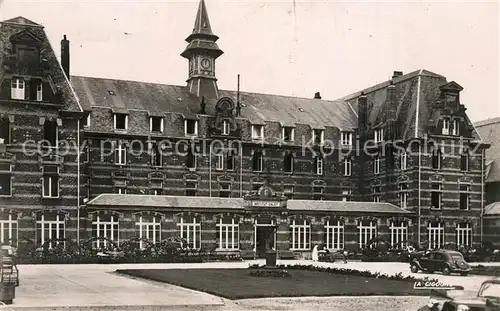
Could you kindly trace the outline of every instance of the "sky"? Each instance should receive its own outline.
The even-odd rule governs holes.
[[[237,89],[237,74],[241,76],[240,90],[244,91],[304,97],[313,97],[315,92],[320,92],[323,99],[333,100],[390,79],[394,71],[411,72],[422,68],[442,75],[464,87],[460,98],[473,122],[500,116],[499,79],[499,5],[497,1],[481,2],[477,1],[463,2],[441,1],[437,2],[367,1],[267,1],[205,0],[213,32],[220,37],[218,44],[225,53],[217,60],[216,71],[219,89]],[[186,46],[185,38],[191,33],[199,1],[151,0],[35,0],[0,0],[0,20],[21,16],[43,25],[58,57],[60,53],[60,41],[65,33],[71,43],[71,74],[76,75],[134,80],[179,85],[186,85],[188,62],[179,55]]]

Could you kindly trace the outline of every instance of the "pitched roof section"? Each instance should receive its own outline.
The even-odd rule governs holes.
[[[85,110],[91,110],[91,107],[98,107],[119,108],[133,110],[141,110],[153,113],[179,113],[185,115],[193,115],[199,112],[201,99],[189,92],[186,87],[143,82],[72,76],[71,81],[76,92]],[[280,122],[285,125],[302,124],[310,125],[314,127],[334,126],[343,129],[351,129],[357,127],[357,117],[347,103],[264,94],[240,92],[240,101],[244,106],[241,111],[241,117],[247,119],[256,124],[261,124],[265,122]],[[237,91],[220,90],[221,97],[231,97],[236,103]],[[208,102],[207,107],[207,112],[215,112],[215,102]],[[114,95],[110,95],[109,91],[113,91]]]
[[[92,200],[86,205],[89,207],[113,207],[134,208],[138,207],[142,208],[147,207],[154,208],[177,209],[225,209],[242,210],[246,204],[243,198],[200,197],[176,196],[131,195],[109,194],[102,194]],[[308,200],[288,200],[287,204],[289,210],[302,211],[333,212],[385,213],[386,214],[411,214],[411,213],[394,205],[387,203],[357,202],[328,201]]]
[[[78,99],[57,58],[45,32],[43,27],[22,17],[18,17],[0,23],[0,47],[2,47],[6,50],[11,50],[11,46],[12,44],[10,39],[14,36],[24,34],[36,38],[36,40],[40,42],[40,58],[47,61],[47,68],[50,68],[47,74],[51,79],[56,88],[62,92],[63,101],[64,105],[61,110],[67,111],[78,112],[83,111]],[[3,57],[8,56],[0,50],[0,64],[3,63]]]
[[[484,214],[487,216],[491,216],[495,215],[496,216],[500,216],[500,202],[495,202],[486,206]]]
[[[500,181],[500,118],[493,118],[477,122],[474,124],[476,129],[479,133],[483,141],[492,145],[486,151],[486,162],[489,163],[488,173],[487,175],[486,182],[496,182]]]
[[[199,4],[199,5],[193,30],[192,34],[194,35],[201,34],[216,37],[212,31],[208,14],[206,6],[204,0],[201,0]]]

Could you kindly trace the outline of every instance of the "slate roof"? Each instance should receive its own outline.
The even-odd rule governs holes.
[[[193,115],[199,112],[201,99],[189,92],[187,87],[143,82],[76,76],[71,76],[71,82],[85,110],[89,110],[93,107],[121,108],[132,110],[139,110],[158,113],[168,112],[179,113],[185,115]],[[241,111],[241,117],[247,119],[256,124],[262,124],[267,121],[280,122],[284,125],[305,124],[320,128],[327,126],[332,126],[347,130],[357,128],[357,118],[351,107],[346,103],[304,98],[244,92],[240,92],[240,101],[244,106]],[[221,97],[231,97],[236,103],[237,95],[236,91],[219,90]],[[207,113],[215,112],[215,102],[207,102]],[[115,95],[110,95],[108,91],[113,91]]]
[[[480,134],[484,142],[491,144],[490,148],[486,149],[486,155],[487,171],[486,182],[500,182],[500,118],[493,118],[477,122],[474,124],[477,130]]]
[[[124,195],[116,194],[101,194],[87,203],[87,207],[106,208],[114,208],[118,207],[127,208],[145,207],[156,208],[167,208],[207,209],[228,209],[241,210],[245,205],[244,199],[238,198],[202,197],[174,196],[133,195],[131,194]],[[333,212],[349,212],[372,213],[399,214],[410,214],[410,212],[388,203],[358,202],[327,201],[309,200],[288,200],[287,204],[289,210],[302,211]]]
[[[40,58],[46,60],[50,71],[48,74],[52,80],[54,85],[62,91],[63,96],[64,106],[62,110],[76,112],[83,111],[78,99],[63,70],[57,58],[45,32],[42,26],[31,21],[23,17],[17,17],[15,18],[0,22],[0,64],[3,64],[3,58],[9,54],[5,52],[11,49],[11,44],[10,39],[12,35],[20,33],[24,31],[35,37],[41,41],[41,45],[40,49],[41,53]],[[0,81],[2,80],[4,74],[2,70],[0,70]]]
[[[496,215],[500,216],[500,202],[495,202],[486,206],[484,214],[488,216],[491,216]]]

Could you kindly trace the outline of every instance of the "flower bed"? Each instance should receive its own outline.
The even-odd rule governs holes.
[[[280,269],[259,269],[257,270],[251,270],[249,273],[250,276],[259,277],[290,277],[290,273],[286,270]]]

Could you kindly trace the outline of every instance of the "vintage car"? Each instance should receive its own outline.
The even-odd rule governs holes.
[[[483,282],[478,292],[465,291],[461,290],[433,290],[430,298],[428,304],[419,308],[418,311],[500,311],[500,279],[488,280]]]
[[[426,253],[418,258],[414,258],[410,263],[410,269],[412,273],[417,273],[418,271],[422,271],[432,273],[437,271],[441,272],[445,275],[452,273],[459,273],[464,276],[468,274],[471,270],[471,268],[467,262],[465,261],[463,256],[460,252],[447,250],[433,250]]]

